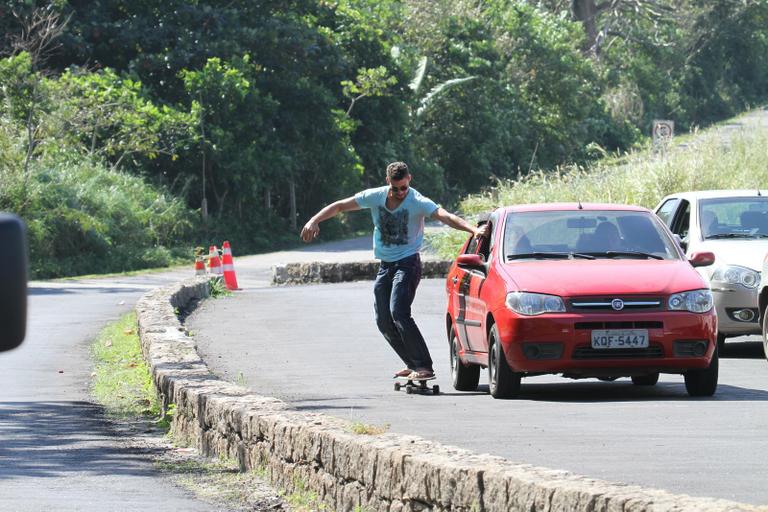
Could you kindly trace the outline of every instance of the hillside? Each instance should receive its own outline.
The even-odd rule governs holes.
[[[544,180],[551,169],[589,166],[606,155],[621,154],[644,146],[652,119],[674,119],[679,133],[726,118],[768,100],[768,3],[764,0],[615,0],[610,2],[547,0],[408,0],[170,1],[1,0],[0,9],[0,209],[19,213],[30,226],[32,272],[38,277],[133,269],[170,262],[197,246],[228,238],[241,253],[262,251],[292,243],[301,224],[327,202],[382,183],[387,162],[408,161],[418,189],[449,207],[499,181]],[[323,237],[340,237],[368,224],[360,215],[331,220],[324,226]]]

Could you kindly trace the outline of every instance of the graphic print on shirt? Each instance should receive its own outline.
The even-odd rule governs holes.
[[[408,229],[409,211],[405,209],[393,213],[381,207],[378,209],[379,217],[379,226],[381,234],[381,241],[384,246],[399,245],[406,245],[408,242]]]

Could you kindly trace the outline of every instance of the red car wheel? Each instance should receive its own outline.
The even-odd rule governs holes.
[[[684,375],[685,386],[689,395],[693,397],[712,396],[716,391],[718,380],[719,358],[717,349],[716,348],[710,364],[707,368],[699,370],[688,370]]]
[[[453,387],[459,391],[475,391],[478,385],[480,372],[480,367],[477,365],[466,365],[460,360],[459,353],[459,341],[454,329],[451,329],[450,346],[451,370]]]
[[[514,398],[518,396],[521,385],[521,374],[512,371],[507,362],[500,339],[496,325],[492,325],[490,336],[489,359],[489,384],[491,396],[496,399],[505,398]]]

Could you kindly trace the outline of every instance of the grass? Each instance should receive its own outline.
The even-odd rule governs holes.
[[[387,432],[390,428],[390,424],[384,424],[383,426],[371,425],[360,422],[353,422],[349,428],[351,432],[356,434],[363,435],[372,435],[370,436],[380,435]]]
[[[149,370],[142,357],[135,313],[131,312],[104,328],[93,343],[91,349],[95,362],[94,378],[92,385],[93,395],[105,408],[108,415],[117,417],[128,418],[159,416],[161,407],[156,395]]]
[[[211,277],[210,282],[210,298],[220,298],[229,296],[233,295],[231,291],[227,289],[226,285],[221,277],[217,276],[218,277]]]
[[[135,313],[129,313],[104,328],[93,343],[91,348],[95,363],[92,386],[92,392],[97,401],[103,405],[108,416],[135,426],[136,420],[140,420],[139,431],[149,432],[146,427],[150,421],[154,428],[163,437],[153,438],[142,437],[140,443],[151,443],[158,458],[155,463],[160,470],[168,474],[178,484],[194,493],[198,498],[228,510],[268,510],[280,507],[282,499],[268,483],[268,470],[265,464],[254,471],[241,473],[237,462],[230,459],[212,460],[199,456],[195,450],[183,447],[189,445],[188,440],[176,438],[170,431],[170,421],[175,413],[175,404],[170,404],[160,420],[155,421],[162,413],[160,404],[155,393],[149,370],[142,358],[139,338],[137,334]]]
[[[550,171],[534,172],[516,181],[504,181],[486,192],[466,197],[461,203],[461,210],[470,217],[503,205],[554,202],[597,202],[631,204],[652,208],[666,195],[682,191],[717,189],[756,189],[768,182],[768,129],[755,127],[734,133],[728,142],[714,128],[685,139],[687,145],[672,147],[664,154],[656,154],[649,148],[619,157],[608,158],[587,167],[576,166],[562,167]],[[466,237],[464,233],[451,230],[429,236],[429,243],[442,257],[453,258]]]
[[[310,512],[327,510],[325,504],[321,503],[316,493],[309,490],[307,484],[300,478],[294,477],[294,492],[285,496],[285,500],[292,508],[298,512]]]
[[[157,467],[172,478],[175,483],[187,489],[203,500],[215,505],[217,509],[236,510],[240,511],[282,509],[280,505],[283,500],[266,482],[264,476],[256,471],[240,472],[237,461],[226,458],[215,460],[207,459],[177,451],[168,455],[156,463]]]

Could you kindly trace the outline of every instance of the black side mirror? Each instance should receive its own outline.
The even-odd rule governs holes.
[[[0,351],[5,351],[13,349],[20,345],[24,339],[26,332],[27,300],[27,255],[26,232],[23,222],[16,216],[0,213]]]

